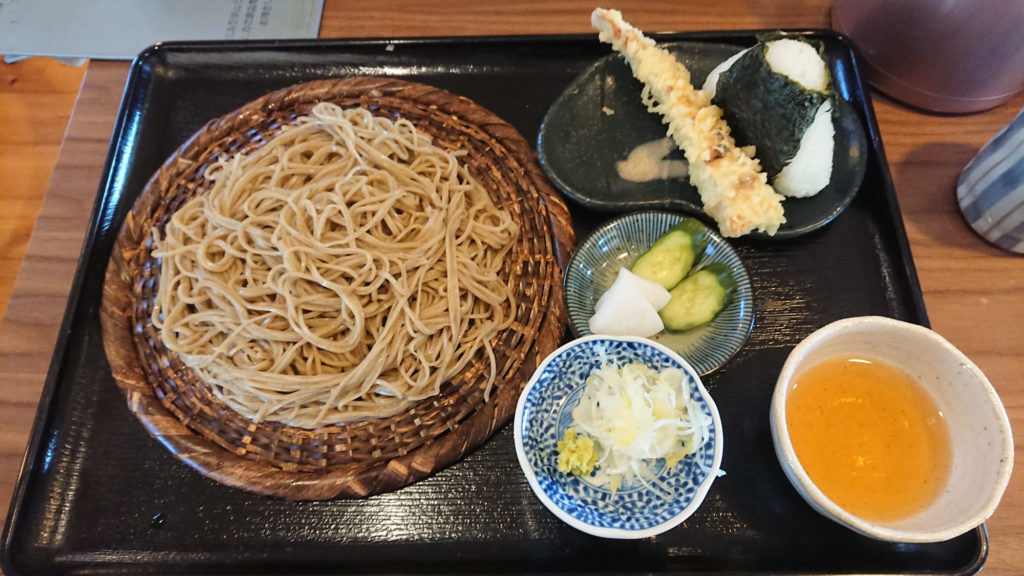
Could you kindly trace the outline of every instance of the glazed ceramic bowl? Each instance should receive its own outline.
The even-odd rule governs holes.
[[[613,283],[620,268],[627,268],[662,235],[685,218],[683,214],[665,211],[641,211],[614,218],[597,228],[581,242],[573,254],[566,271],[563,292],[571,330],[576,337],[591,335],[589,320],[600,297]],[[707,249],[694,268],[700,268],[712,262],[724,263],[732,270],[737,286],[732,302],[708,324],[688,331],[676,333],[664,331],[650,338],[679,353],[702,377],[722,366],[740,350],[748,338],[755,320],[755,308],[751,281],[739,255],[726,240],[709,228]]]
[[[814,332],[795,347],[787,359],[777,380],[770,412],[771,427],[776,454],[786,475],[803,498],[821,514],[857,532],[875,539],[898,542],[936,542],[948,540],[971,530],[983,523],[995,510],[1008,484],[1014,459],[1012,434],[1006,412],[994,389],[979,368],[942,336],[928,328],[884,317],[866,316],[839,320]],[[876,359],[900,370],[915,379],[929,394],[942,414],[950,435],[952,464],[946,485],[932,505],[910,517],[888,522],[872,522],[850,513],[833,502],[812,481],[797,457],[790,439],[786,416],[786,405],[794,380],[806,369],[823,360],[838,356],[859,356]]]
[[[531,488],[546,507],[567,524],[589,534],[605,538],[636,539],[657,535],[677,526],[697,510],[719,472],[724,444],[718,409],[693,368],[675,352],[653,341],[631,337],[589,336],[572,341],[548,356],[537,369],[520,397],[515,415],[514,433],[517,456]],[[675,367],[684,373],[683,383],[701,411],[710,421],[708,441],[670,468],[657,460],[652,467],[658,483],[669,488],[673,494],[668,499],[640,481],[626,482],[615,491],[595,483],[593,479],[561,473],[557,468],[557,444],[573,421],[572,410],[579,404],[585,383],[592,370],[608,362],[620,367],[630,362],[641,362],[658,371]]]

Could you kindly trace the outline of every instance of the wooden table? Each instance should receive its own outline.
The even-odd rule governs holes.
[[[933,328],[957,345],[987,373],[1010,414],[1017,446],[1024,445],[1024,287],[1024,258],[997,250],[980,239],[967,226],[957,210],[954,191],[960,170],[986,142],[1024,106],[1024,94],[995,110],[967,116],[940,116],[914,111],[875,92],[874,105]],[[15,286],[0,334],[0,507],[6,511],[56,340],[108,148],[108,144],[129,66],[126,62],[94,62],[90,63]],[[490,3],[455,0],[421,0],[413,10],[399,0],[327,1],[320,34],[323,38],[588,33],[591,4],[579,1]],[[828,1],[802,0],[783,3],[766,0],[691,0],[683,3],[664,0],[651,2],[619,2],[626,18],[647,31],[669,31],[828,27]],[[984,574],[1018,574],[1024,564],[1024,479],[1015,476],[998,510],[988,523],[991,548]]]

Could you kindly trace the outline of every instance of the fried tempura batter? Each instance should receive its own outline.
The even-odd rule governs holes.
[[[728,237],[742,236],[756,230],[773,236],[784,221],[782,198],[767,182],[767,175],[763,172],[750,147],[741,148],[736,145],[719,107],[711,104],[709,95],[691,85],[689,71],[668,52],[658,47],[655,42],[624,21],[618,11],[598,8],[592,14],[592,25],[600,31],[599,39],[609,44],[628,61],[635,77],[645,85],[641,96],[650,111],[660,114],[668,127],[668,133],[684,153],[689,163],[690,181],[698,190],[706,213],[715,219],[722,235]]]

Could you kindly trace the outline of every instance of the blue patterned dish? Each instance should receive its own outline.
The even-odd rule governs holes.
[[[616,218],[599,227],[578,246],[567,267],[563,291],[571,330],[576,337],[591,335],[588,324],[597,301],[613,282],[621,267],[628,267],[663,234],[685,217],[681,214],[659,211],[642,211]],[[732,268],[737,284],[736,293],[732,302],[711,322],[695,329],[679,333],[662,332],[651,338],[677,352],[703,376],[720,367],[743,347],[752,329],[755,315],[753,293],[749,276],[738,254],[720,235],[709,229],[708,246],[704,256],[695,269],[712,262],[721,262]]]
[[[592,535],[609,538],[634,539],[654,536],[677,526],[697,510],[719,472],[723,449],[723,435],[718,410],[693,368],[677,354],[664,346],[646,339],[629,337],[587,336],[562,346],[543,361],[520,396],[515,416],[514,433],[517,456],[532,489],[548,509],[567,524]],[[639,483],[621,486],[615,493],[584,478],[557,472],[557,444],[572,422],[572,410],[578,405],[586,379],[592,370],[607,362],[620,366],[636,360],[658,370],[673,367],[684,371],[684,381],[701,410],[711,419],[708,442],[670,469],[660,462],[654,467],[658,474],[658,480],[671,488],[676,497],[667,500]]]

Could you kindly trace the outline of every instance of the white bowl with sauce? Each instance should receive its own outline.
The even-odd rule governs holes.
[[[774,447],[785,474],[803,498],[821,514],[861,534],[880,540],[899,542],[941,542],[975,529],[994,512],[1006,488],[1013,467],[1013,439],[1007,414],[993,387],[980,369],[941,335],[921,326],[884,317],[866,316],[839,320],[814,332],[792,350],[777,380],[770,415]]]

